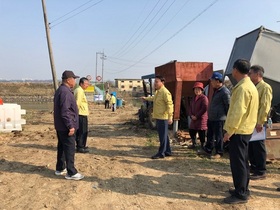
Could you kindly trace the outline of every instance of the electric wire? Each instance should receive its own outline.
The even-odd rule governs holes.
[[[136,43],[134,45],[121,55],[122,56],[126,55],[129,52],[137,46],[147,35],[153,28],[162,18],[167,12],[169,10],[176,0],[173,0],[173,1],[169,6],[158,19],[148,30],[137,42],[136,41],[140,36],[148,27],[156,17],[166,4],[169,1],[167,0],[165,2],[155,15],[151,21],[150,19],[150,21],[142,31],[138,35],[135,39],[135,41]]]
[[[78,7],[63,15],[58,18],[57,18],[54,20],[49,23],[53,23],[59,20],[68,15],[82,7],[87,4],[93,1],[94,0],[91,0],[87,2]]]
[[[214,1],[204,9],[197,15],[193,18],[181,28],[165,41],[161,44],[158,46],[148,54],[142,58],[132,65],[120,71],[115,72],[114,74],[126,71],[132,67],[136,66],[138,63],[142,61],[155,52],[159,49],[165,44],[177,35],[192,23],[203,14],[220,0],[216,0]]]
[[[122,52],[125,47],[126,49],[126,47],[131,40],[141,28],[152,13],[155,9],[161,0],[158,0],[158,1],[153,8],[149,13],[147,16],[138,28],[128,40],[123,46],[123,47],[120,48],[123,49],[119,52]],[[121,54],[119,53],[115,54],[117,55]]]
[[[174,19],[183,9],[191,0],[189,0],[185,2],[175,14],[164,26],[161,30],[159,30],[157,34],[148,42],[146,43],[148,43],[145,47],[144,45],[142,52],[145,48],[146,50],[148,46],[152,43],[153,43],[153,42],[162,32]]]
[[[141,11],[140,14],[137,19],[133,25],[135,26],[138,21],[139,21],[141,16],[144,12],[148,4],[149,0],[147,0],[145,5]],[[113,56],[117,55],[127,43],[128,42],[130,41],[131,37],[130,37],[128,41],[118,50],[113,54]]]
[[[62,16],[59,18],[58,18],[55,20],[49,23],[50,28],[53,28],[58,25],[78,15],[94,6],[95,6],[100,3],[104,1],[105,0],[101,0],[88,7],[73,15],[59,22],[58,23],[51,26],[52,23],[64,17],[80,8],[88,3],[92,1],[93,0],[91,0],[75,9]]]

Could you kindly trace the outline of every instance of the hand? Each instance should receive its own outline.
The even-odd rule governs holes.
[[[224,136],[223,141],[225,142],[230,141],[230,137],[232,137],[227,133],[225,133]]]
[[[75,131],[75,128],[73,128],[69,129],[68,137],[69,136],[70,136],[74,135]]]
[[[191,117],[192,120],[197,120],[197,117],[193,115]]]
[[[258,133],[262,131],[263,129],[263,125],[259,124],[256,125],[256,130]]]
[[[168,123],[170,126],[173,122],[173,120],[171,119],[170,120],[169,118]]]
[[[144,102],[146,100],[144,96],[140,98],[143,100]]]

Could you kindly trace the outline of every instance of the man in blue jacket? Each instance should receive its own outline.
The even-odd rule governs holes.
[[[220,158],[223,154],[223,128],[227,113],[229,108],[230,98],[230,92],[223,84],[223,75],[218,72],[214,72],[211,78],[211,86],[213,87],[214,91],[211,102],[209,106],[208,113],[208,118],[207,125],[208,129],[207,136],[207,141],[205,147],[201,150],[197,151],[199,155],[205,155],[215,159]],[[215,147],[215,155],[211,156],[213,148]]]
[[[74,165],[75,148],[76,146],[75,136],[76,132],[79,127],[79,122],[78,109],[74,95],[71,89],[75,86],[75,79],[80,77],[75,75],[72,71],[64,71],[62,75],[62,83],[60,87],[56,91],[54,97],[54,124],[57,134],[58,141],[57,148],[57,159],[55,175],[64,175],[66,174],[65,178],[71,180],[79,180],[85,177],[78,172]]]

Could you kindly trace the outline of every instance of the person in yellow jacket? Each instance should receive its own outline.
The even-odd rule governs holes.
[[[105,109],[109,109],[110,98],[112,97],[110,95],[107,90],[105,93]]]
[[[79,114],[79,128],[77,131],[76,138],[77,148],[77,152],[82,153],[88,153],[89,151],[87,145],[86,147],[88,132],[88,114],[89,116],[88,102],[84,91],[89,85],[89,81],[86,77],[82,77],[79,82],[79,86],[75,89],[74,94],[78,108]]]
[[[255,85],[258,91],[259,97],[259,105],[256,129],[257,132],[261,132],[263,130],[263,126],[266,124],[268,115],[271,107],[272,95],[272,89],[270,85],[266,83],[263,79],[264,72],[264,68],[258,65],[254,65],[250,67],[249,75],[251,80]],[[264,179],[266,178],[266,149],[264,140],[252,141],[249,144],[249,152],[250,170],[254,173],[249,178],[253,180]]]
[[[230,189],[229,192],[231,196],[224,199],[224,202],[230,204],[246,203],[250,193],[248,188],[250,175],[249,172],[248,151],[249,141],[251,138],[252,134],[257,122],[258,104],[259,104],[258,93],[257,89],[250,79],[248,75],[250,68],[250,62],[243,59],[237,59],[233,65],[232,74],[233,78],[238,82],[233,89],[229,108],[224,127],[225,132],[224,137],[224,142],[229,141],[229,149],[230,165],[235,189]]]
[[[158,74],[155,78],[154,85],[156,91],[154,96],[146,97],[142,97],[142,99],[150,101],[153,101],[153,111],[152,115],[155,120],[156,118],[156,125],[159,137],[160,145],[157,154],[156,154],[150,158],[154,159],[163,158],[166,156],[170,156],[172,155],[171,150],[170,143],[168,135],[168,124],[172,124],[173,120],[173,104],[172,97],[170,93],[166,87],[164,86],[165,78],[159,75]]]
[[[113,113],[115,110],[116,98],[112,93],[111,95],[110,102],[112,110]]]

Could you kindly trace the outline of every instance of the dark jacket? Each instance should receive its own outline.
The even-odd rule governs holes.
[[[197,117],[197,120],[191,120],[190,127],[190,129],[199,130],[207,130],[207,122],[208,116],[207,112],[208,106],[208,98],[203,94],[202,94],[197,98],[199,99],[195,100],[196,97],[193,98],[190,105],[190,109],[189,116],[193,115]]]
[[[230,91],[224,86],[222,86],[222,87],[216,90],[215,91],[212,97],[211,103],[210,103],[208,111],[208,120],[213,121],[218,121],[223,120],[223,122],[226,118],[227,113],[229,108],[230,98]]]
[[[78,109],[77,106],[75,98],[73,93],[69,87],[63,84],[56,90],[54,97],[54,125],[56,130],[59,131],[70,131],[68,130],[74,127],[76,131],[79,127]]]

